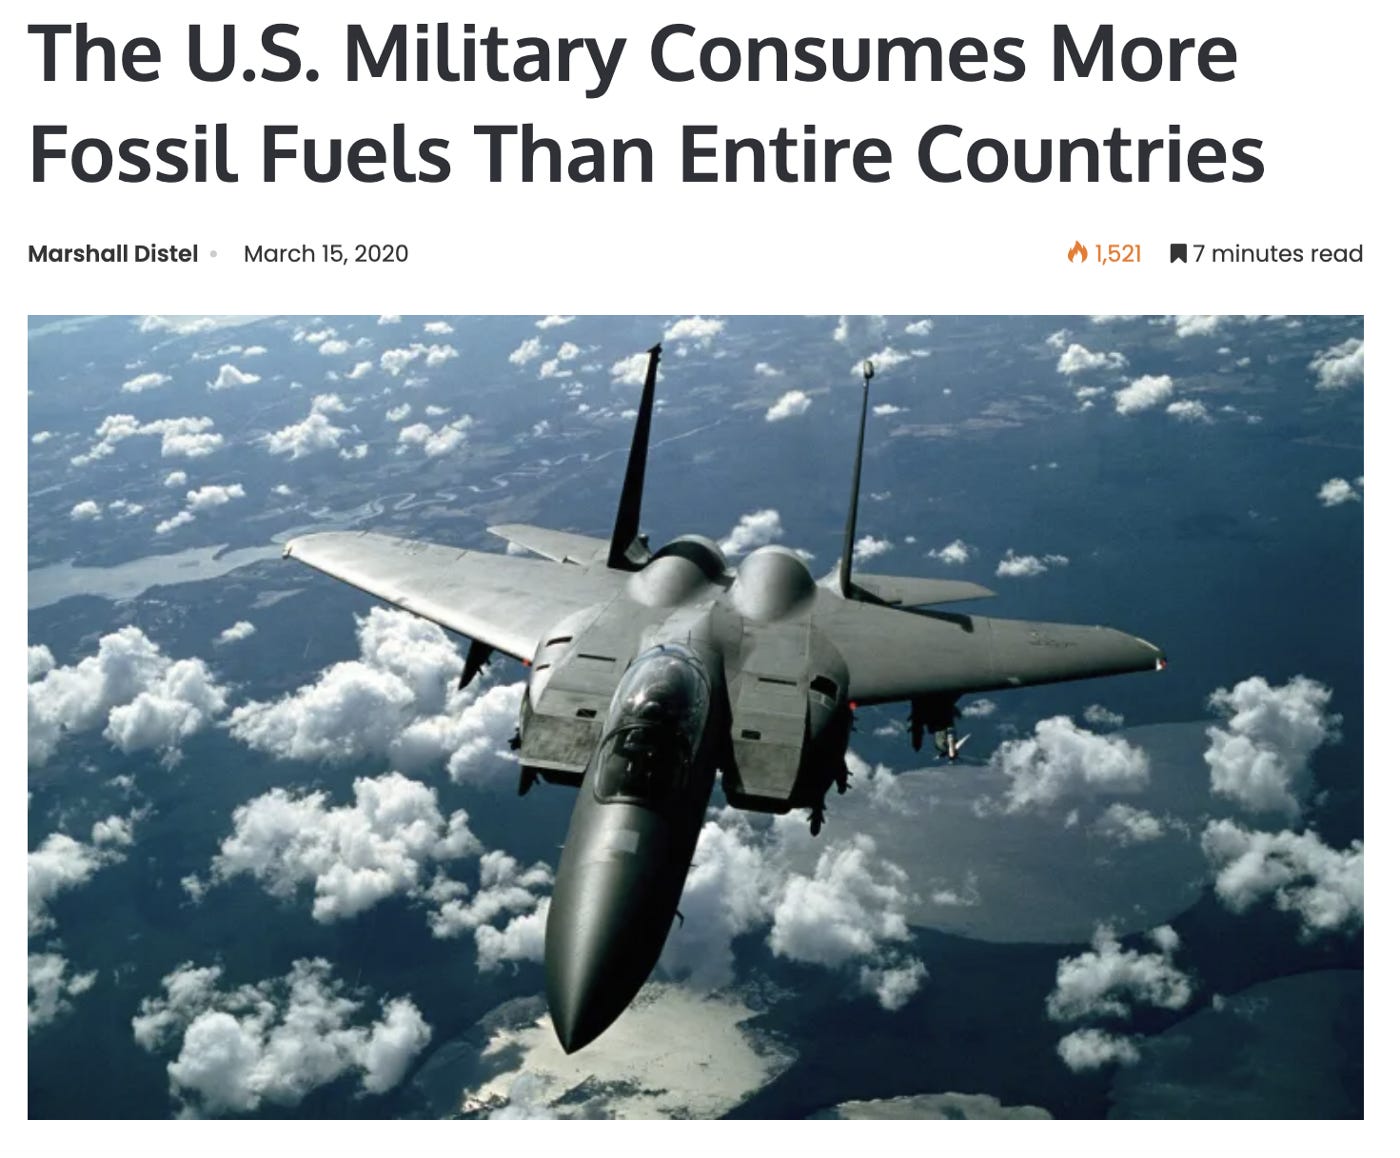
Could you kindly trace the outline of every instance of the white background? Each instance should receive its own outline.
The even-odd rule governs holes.
[[[1384,668],[1395,625],[1384,584],[1392,475],[1383,438],[1392,428],[1395,133],[1394,41],[1384,5],[997,3],[613,4],[283,3],[18,6],[8,12],[3,345],[13,384],[10,430],[23,432],[26,315],[38,313],[856,313],[1365,313],[1372,368],[1367,424],[1368,563],[1367,645],[1369,890],[1366,1080],[1370,1123],[1289,1127],[1096,1124],[1035,1133],[1008,1123],[953,1140],[960,1146],[1301,1148],[1312,1151],[1380,1146],[1379,1126],[1394,1115],[1386,1051],[1394,1012],[1382,966],[1394,961],[1394,857],[1385,838],[1396,801],[1383,723],[1393,681]],[[651,35],[674,20],[705,36],[860,37],[1022,37],[1026,76],[1017,83],[664,83],[649,67]],[[965,138],[1128,137],[1163,137],[1177,123],[1183,139],[1259,137],[1266,173],[1258,183],[1036,184],[935,184],[919,173],[915,145],[926,127],[959,123]],[[628,38],[611,91],[586,100],[587,80],[565,84],[344,82],[344,25],[356,21],[381,34],[392,21],[497,24],[504,36]],[[678,145],[682,123],[717,123],[723,135],[765,137],[813,123],[823,137],[884,137],[896,156],[888,183],[682,185]],[[30,182],[31,126],[68,123],[71,138],[189,136],[195,123],[229,123],[238,185],[79,183],[56,164],[44,185]],[[314,138],[389,137],[400,120],[411,138],[449,137],[453,176],[442,184],[309,184],[290,165],[277,185],[260,183],[261,125],[292,122]],[[554,138],[647,136],[656,148],[652,184],[487,184],[476,124],[528,122]],[[1085,44],[1098,22],[1114,22],[1119,44],[1133,36],[1230,37],[1238,52],[1236,80],[1212,84],[1191,70],[1180,83],[1052,79],[1051,27],[1067,22]],[[235,21],[250,48],[264,23],[298,23],[297,45],[318,83],[197,83],[184,69],[187,24]],[[60,82],[42,83],[40,42],[24,24],[85,20],[96,35],[155,38],[165,56],[158,82],[73,82],[71,54],[60,53]],[[477,1141],[424,1126],[208,1134],[200,1144],[331,1146],[457,1147]],[[1263,246],[1365,245],[1365,265],[1168,265],[1166,247],[1172,241]],[[242,246],[402,241],[412,253],[408,265],[259,267],[241,262]],[[121,243],[201,244],[199,265],[44,266],[26,262],[27,246]],[[25,1126],[22,1145],[186,1149],[194,1140],[172,1130]],[[18,992],[19,875],[12,856],[7,918],[9,1120],[25,1116]],[[1141,243],[1145,262],[1134,266],[1069,265],[1065,250],[1075,241]],[[5,531],[19,542],[24,460],[13,432]],[[6,623],[5,651],[18,655],[23,630],[17,611]],[[18,688],[5,700],[13,746],[21,732]],[[18,775],[7,797],[12,818],[24,815]],[[787,1125],[821,1148],[830,1135]],[[17,551],[9,605],[20,607]],[[925,1132],[900,1139],[926,1146]]]

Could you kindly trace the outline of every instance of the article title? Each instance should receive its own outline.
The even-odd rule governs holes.
[[[626,38],[508,36],[495,26],[445,23],[344,26],[341,79],[394,92],[396,85],[567,85],[589,100],[606,100],[628,68],[648,68],[659,80],[676,85],[989,85],[1017,83],[1032,73],[1032,59],[1059,84],[1104,86],[1106,110],[1114,86],[1235,81],[1238,50],[1225,37],[1121,37],[1110,23],[1078,29],[1059,23],[1036,55],[1020,37],[939,39],[933,36],[728,38],[675,22],[658,29],[645,46],[630,46]],[[651,182],[658,152],[647,136],[557,139],[535,122],[471,124],[459,142],[394,123],[390,133],[353,139],[319,137],[290,122],[261,125],[256,173],[237,171],[229,123],[194,122],[185,136],[110,138],[85,134],[79,124],[35,123],[32,138],[32,180],[42,182],[71,177],[85,183],[290,181],[439,183],[454,176],[454,159],[469,156],[472,175],[493,182]],[[741,136],[718,124],[688,123],[677,127],[679,178],[698,183],[885,181],[906,165],[931,182],[1257,182],[1265,175],[1261,139],[1196,136],[1175,123],[1155,126],[1144,136],[1115,125],[1081,136],[1001,139],[957,123],[933,123],[898,150],[885,137],[829,137],[801,120]],[[316,84],[324,73],[298,49],[299,26],[282,22],[259,29],[191,24],[174,59],[154,38],[105,36],[86,23],[28,25],[29,40],[41,57],[43,82],[154,85],[173,67],[206,84]],[[645,53],[645,65],[623,62]]]

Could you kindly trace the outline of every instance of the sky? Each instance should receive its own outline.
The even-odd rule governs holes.
[[[1362,522],[1364,326],[1352,317],[552,317],[32,317],[29,350],[29,1109],[32,1117],[1188,1117],[1361,1115],[1363,916]],[[857,563],[879,573],[968,579],[996,590],[984,613],[1116,626],[1164,648],[1166,672],[964,698],[965,759],[951,768],[911,749],[901,705],[860,710],[848,760],[853,790],[832,799],[818,840],[801,814],[769,819],[728,809],[717,792],[663,961],[633,1008],[596,1045],[565,1059],[543,1012],[542,929],[572,790],[546,786],[518,799],[510,750],[524,669],[504,657],[459,693],[464,641],[280,558],[282,543],[306,531],[371,528],[479,550],[506,550],[485,527],[515,521],[607,535],[649,345],[665,343],[642,523],[655,546],[688,531],[712,536],[733,562],[768,542],[802,550],[818,577],[837,563],[864,359],[874,362]]]

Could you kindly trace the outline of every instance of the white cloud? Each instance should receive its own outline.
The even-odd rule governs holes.
[[[1191,980],[1171,959],[1179,944],[1179,936],[1168,926],[1161,926],[1147,934],[1158,952],[1125,950],[1108,927],[1100,926],[1095,932],[1091,949],[1077,956],[1059,960],[1055,987],[1045,1003],[1051,1020],[1067,1021],[1085,1018],[1127,1017],[1133,1004],[1165,1009],[1181,1009],[1188,1003],[1192,990]]]
[[[447,344],[425,345],[421,343],[415,343],[408,347],[390,349],[383,351],[380,357],[380,367],[396,377],[413,362],[422,357],[426,366],[430,368],[438,366],[459,355],[455,347]]]
[[[923,318],[908,324],[904,327],[904,332],[912,336],[925,337],[932,333],[935,324],[931,318]]]
[[[853,545],[852,558],[854,563],[858,565],[865,563],[893,549],[893,544],[890,540],[866,534],[860,537]]]
[[[871,362],[876,373],[882,373],[910,359],[911,355],[890,346],[886,346],[880,351],[873,353],[866,359],[856,363],[852,368],[851,374],[858,377],[863,376],[865,360]]]
[[[59,954],[50,952],[38,954],[32,953],[28,956],[28,1028],[30,1033],[51,1023],[72,1008],[71,998],[88,991],[98,978],[96,972],[68,974],[69,962]]]
[[[187,483],[187,475],[185,471],[173,471],[168,473],[163,481],[163,485],[168,488],[173,488],[183,486]]]
[[[566,340],[562,342],[555,355],[558,361],[564,362],[571,361],[579,357],[582,352],[581,348],[574,343]]]
[[[962,565],[969,561],[972,550],[962,539],[956,539],[943,547],[935,549],[927,553],[929,557],[937,558],[944,563],[950,565]]]
[[[27,678],[30,683],[41,677],[54,668],[55,660],[49,648],[44,645],[29,645],[27,655]]]
[[[979,698],[963,706],[960,710],[963,717],[968,718],[983,718],[991,716],[997,711],[997,706],[993,701],[983,698]]]
[[[186,498],[189,510],[197,513],[213,509],[226,504],[234,499],[245,497],[245,492],[241,483],[226,485],[207,485],[187,492]]]
[[[1215,333],[1224,317],[1220,315],[1175,315],[1170,320],[1174,324],[1176,336],[1182,338],[1197,336],[1207,336]]]
[[[1124,716],[1098,704],[1092,704],[1084,709],[1083,716],[1086,722],[1094,726],[1114,730],[1121,728],[1124,723]]]
[[[108,503],[107,511],[114,513],[120,518],[130,518],[142,513],[145,509],[144,505],[121,499]]]
[[[121,391],[132,393],[138,393],[163,386],[172,380],[170,375],[158,372],[148,372],[136,376],[122,383]]]
[[[243,348],[242,351],[243,356],[248,357],[259,356],[267,353],[267,348],[260,345],[251,345]]]
[[[112,454],[119,442],[138,436],[161,436],[161,457],[205,457],[223,445],[223,436],[212,432],[213,420],[206,417],[199,418],[187,417],[163,419],[141,425],[132,414],[108,415],[96,429],[97,440],[87,451],[71,459],[73,465],[82,466]]]
[[[1132,1039],[1123,1035],[1111,1033],[1098,1028],[1091,1027],[1076,1030],[1062,1038],[1057,1045],[1057,1053],[1069,1068],[1075,1072],[1099,1069],[1108,1064],[1133,1065],[1140,1061],[1140,1054]]]
[[[1166,828],[1163,822],[1146,810],[1136,808],[1121,802],[1116,802],[1108,807],[1096,821],[1093,827],[1094,833],[1120,846],[1126,846],[1151,842],[1165,835]]]
[[[996,571],[997,577],[1011,577],[1016,578],[1037,576],[1044,573],[1052,567],[1067,566],[1069,561],[1065,555],[1049,554],[1043,556],[1025,555],[1019,556],[1009,549],[999,562]]]
[[[1037,722],[1034,737],[1003,741],[988,760],[989,767],[1011,779],[1005,796],[1006,810],[1014,812],[1030,807],[1046,807],[1066,797],[1140,791],[1149,779],[1149,760],[1145,752],[1120,737],[1106,737],[1078,728],[1068,716],[1056,716]]]
[[[345,354],[350,348],[350,344],[346,339],[333,338],[322,342],[318,348],[318,353],[324,356],[339,356]]]
[[[100,504],[93,500],[82,500],[71,508],[69,518],[75,521],[93,521],[101,518],[102,510]]]
[[[371,360],[363,360],[355,363],[351,370],[346,373],[345,377],[350,380],[357,380],[371,373],[374,367],[374,362]]]
[[[331,665],[316,680],[279,700],[242,704],[230,715],[229,729],[236,740],[283,759],[349,761],[380,755],[413,770],[443,760],[454,781],[487,779],[510,765],[501,755],[514,728],[524,684],[500,685],[482,689],[479,680],[463,692],[453,690],[463,659],[441,628],[406,613],[375,608],[356,621],[360,659]]]
[[[348,432],[346,428],[336,426],[329,418],[330,414],[346,412],[346,407],[335,393],[315,396],[306,418],[265,436],[264,440],[270,453],[274,455],[289,455],[293,460],[318,451],[338,448],[340,439]]]
[[[1057,364],[1058,372],[1065,375],[1071,375],[1097,369],[1119,369],[1126,365],[1127,359],[1120,352],[1094,352],[1078,343],[1072,343],[1063,350]]]
[[[388,409],[385,414],[385,419],[392,423],[397,423],[402,421],[408,417],[412,410],[412,405],[408,403],[404,403]]]
[[[545,330],[569,324],[569,323],[576,319],[574,315],[549,315],[535,321],[535,326],[541,330]]]
[[[214,642],[216,646],[222,646],[247,639],[256,633],[256,626],[247,620],[240,620],[218,634]]]
[[[1332,693],[1325,685],[1300,675],[1275,688],[1258,675],[1237,683],[1232,689],[1217,688],[1208,699],[1209,707],[1227,720],[1225,727],[1208,727],[1209,746],[1203,757],[1210,770],[1212,791],[1235,801],[1254,811],[1279,811],[1295,817],[1311,792],[1310,758],[1321,745],[1338,740],[1341,717],[1325,713]]]
[[[1134,380],[1126,387],[1114,392],[1115,406],[1117,413],[1124,415],[1141,412],[1158,406],[1171,396],[1174,387],[1171,375],[1144,375]]]
[[[537,335],[526,339],[507,357],[511,365],[524,366],[543,355],[543,342]]]
[[[210,331],[219,328],[222,323],[214,317],[168,316],[148,315],[142,317],[138,323],[138,332],[147,333],[164,331],[184,336]]]
[[[1183,399],[1169,403],[1166,408],[1166,414],[1180,421],[1206,423],[1211,421],[1207,407],[1201,401],[1193,399],[1187,400]]]
[[[779,511],[770,508],[743,514],[739,521],[719,543],[720,550],[728,556],[742,555],[782,537],[783,531]]]
[[[1349,931],[1361,927],[1363,911],[1364,847],[1358,840],[1342,851],[1327,846],[1313,831],[1268,833],[1240,827],[1230,820],[1212,820],[1201,837],[1201,845],[1215,873],[1215,890],[1223,905],[1238,913],[1271,895],[1277,910],[1297,913],[1305,939],[1327,932]]]
[[[1338,506],[1350,501],[1360,501],[1361,493],[1344,478],[1332,478],[1323,483],[1316,496],[1324,507]]]
[[[401,321],[401,315],[395,314],[380,314],[377,319],[377,325],[385,325],[396,324]]]
[[[639,386],[644,384],[650,356],[647,352],[639,352],[614,362],[610,369],[611,380],[614,385],[630,385]],[[661,376],[658,369],[658,381]]]
[[[125,752],[151,749],[160,750],[164,764],[179,760],[179,745],[224,712],[226,689],[218,685],[202,659],[170,660],[139,628],[129,625],[100,638],[97,653],[69,667],[56,667],[28,685],[29,764],[42,766],[52,755],[62,736],[104,726],[104,737]]]
[[[1066,349],[1069,333],[1069,329],[1061,329],[1049,335],[1044,342],[1053,349],[1061,351]]]
[[[428,335],[439,336],[447,335],[453,333],[454,329],[452,325],[446,321],[442,320],[426,322],[423,327],[423,332]]]
[[[698,315],[678,320],[668,327],[663,336],[664,341],[682,340],[691,342],[700,348],[706,347],[724,330],[725,324],[724,320],[715,318],[705,318]]]
[[[782,375],[782,371],[774,367],[766,361],[760,361],[754,365],[754,374],[759,377],[770,378],[778,377]]]
[[[478,944],[478,969],[491,972],[507,960],[542,960],[544,925],[552,876],[549,867],[540,861],[526,869],[513,857],[498,849],[484,853],[479,864],[479,886],[474,896],[465,884],[439,876],[425,894],[436,907],[428,921],[434,937],[451,938],[472,931]],[[503,915],[508,920],[502,929],[491,924]]]
[[[78,841],[63,833],[51,833],[38,847],[28,853],[28,935],[32,937],[53,928],[54,922],[48,911],[49,904],[57,895],[84,885],[99,869],[123,862],[132,840],[132,820],[113,815],[93,825],[89,844]]]
[[[55,433],[48,430],[42,430],[35,433],[31,438],[31,442],[36,445],[41,445],[49,441],[55,437]]]
[[[163,535],[195,521],[195,515],[188,510],[181,510],[174,515],[158,522],[155,526],[154,530],[156,534]]]
[[[482,846],[469,829],[467,813],[459,810],[445,817],[438,808],[434,789],[393,771],[375,778],[359,777],[353,782],[354,803],[336,807],[329,805],[324,791],[296,797],[280,786],[238,807],[233,814],[233,832],[223,840],[210,866],[211,882],[219,883],[246,873],[271,894],[288,900],[306,886],[312,886],[312,917],[323,924],[353,917],[391,896],[424,897],[425,876],[434,866],[478,853]]]
[[[773,404],[768,409],[765,416],[767,422],[778,421],[806,413],[811,404],[811,398],[802,390],[790,390],[785,393]]]
[[[266,1104],[292,1107],[314,1090],[349,1073],[358,1073],[364,1092],[382,1094],[402,1081],[414,1057],[426,1046],[432,1031],[411,999],[401,996],[381,1003],[381,1017],[366,1024],[354,1024],[364,1005],[334,977],[329,962],[319,959],[298,959],[286,976],[221,991],[222,967],[198,968],[188,961],[163,979],[164,995],[144,999],[132,1023],[135,1041],[149,1052],[168,1051],[178,1038],[178,1055],[167,1066],[172,1093],[189,1113],[216,1114],[256,1111]]]
[[[1364,379],[1364,341],[1352,338],[1315,356],[1308,368],[1317,374],[1316,388],[1320,390],[1337,390],[1345,388]]]
[[[207,383],[208,388],[215,391],[227,389],[238,386],[249,385],[260,381],[260,375],[244,372],[232,364],[225,363],[221,365],[217,375],[214,380]]]
[[[398,434],[398,442],[402,448],[420,446],[427,457],[436,457],[449,453],[466,439],[465,430],[473,423],[469,415],[435,430],[425,422],[403,427]]]

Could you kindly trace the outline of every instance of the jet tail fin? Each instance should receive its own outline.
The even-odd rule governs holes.
[[[635,427],[608,555],[608,566],[613,569],[635,571],[645,564],[648,555],[645,543],[639,540],[640,514],[655,388],[661,348],[659,343],[648,350],[649,359]]]
[[[861,411],[854,466],[850,501],[845,529],[843,549],[838,572],[839,592],[843,598],[853,598],[852,569],[856,523],[858,511],[869,386],[874,374],[873,362],[866,360],[863,366],[863,381]]]

